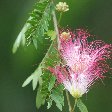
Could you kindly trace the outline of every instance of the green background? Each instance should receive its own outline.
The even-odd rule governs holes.
[[[31,84],[23,89],[21,86],[24,80],[34,71],[38,64],[41,60],[43,55],[44,55],[44,46],[41,46],[42,51],[40,48],[37,50],[32,46],[31,46],[24,48],[20,47],[20,48],[16,54],[12,54],[12,47],[15,40],[17,36],[24,24],[28,17],[28,13],[31,12],[33,5],[35,2],[35,0],[0,0],[0,112],[60,112],[53,103],[52,109],[46,110],[46,105],[41,107],[42,108],[37,111],[35,104],[36,91],[32,90]],[[88,29],[91,34],[97,35],[97,38],[105,41],[108,43],[112,43],[112,0],[68,0],[67,3],[68,3],[70,7],[70,11],[69,12],[64,14],[62,20],[61,25],[65,27],[69,26],[71,29],[80,28]],[[109,74],[106,75],[109,77],[104,80],[104,84],[103,84],[100,79],[90,90],[87,95],[83,96],[83,102],[87,105],[89,112],[112,112],[112,79],[111,79]],[[65,98],[65,105],[63,109],[63,112],[68,112],[67,104]]]

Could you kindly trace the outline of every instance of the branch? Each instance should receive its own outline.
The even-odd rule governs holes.
[[[54,27],[56,34],[57,38],[58,50],[60,50],[60,46],[59,35],[58,25],[56,15],[54,10],[53,9],[52,13],[54,25]],[[52,2],[54,5],[53,1]]]
[[[72,107],[71,107],[69,95],[67,90],[66,89],[66,94],[68,105],[69,108],[69,112],[72,112]]]
[[[58,49],[60,52],[60,44],[59,37],[60,39],[59,34],[58,25],[56,15],[55,10],[53,10],[52,13],[54,25],[54,28],[56,33],[57,39]],[[72,112],[72,108],[70,102],[69,95],[67,91],[66,90],[66,95],[69,108],[69,112]],[[54,4],[53,0],[52,3]]]

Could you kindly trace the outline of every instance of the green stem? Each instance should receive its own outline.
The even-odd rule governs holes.
[[[62,16],[63,13],[61,12],[58,20],[58,24],[59,26]]]
[[[72,112],[72,109],[69,96],[67,89],[66,92],[66,96],[68,104],[69,110],[69,112]]]
[[[60,50],[60,44],[59,37],[59,33],[57,21],[55,10],[53,10],[52,13],[53,19],[54,27],[56,34],[57,38],[58,50]],[[53,4],[54,4],[54,3],[53,2]]]
[[[75,108],[77,104],[78,99],[76,97],[75,101],[74,108],[73,106],[72,112],[74,112]]]

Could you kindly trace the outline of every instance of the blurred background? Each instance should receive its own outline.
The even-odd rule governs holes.
[[[41,47],[43,50],[38,49],[37,51],[31,44],[31,46],[24,48],[20,47],[16,54],[12,54],[12,47],[15,40],[18,34],[22,28],[28,17],[28,13],[31,12],[31,11],[36,0],[0,0],[0,112],[60,112],[56,107],[54,103],[52,107],[52,108],[48,110],[46,109],[46,105],[42,106],[38,111],[36,108],[35,103],[36,91],[32,90],[31,84],[23,89],[21,86],[24,81],[36,68],[38,64],[41,60],[44,53],[43,51],[46,50],[43,45]],[[91,34],[96,35],[97,35],[97,38],[101,39],[108,43],[112,43],[112,0],[107,0],[109,1],[103,0],[70,0],[66,2],[68,3],[70,7],[70,11],[69,12],[64,14],[61,23],[62,26],[66,27],[67,25],[71,28],[73,29],[78,28],[83,28],[88,29]],[[87,107],[89,112],[112,112],[112,78],[107,74],[109,77],[104,80],[103,83],[99,80],[92,88],[88,93],[87,95],[83,96],[83,101],[86,105]],[[65,105],[63,109],[63,112],[68,112],[67,104],[65,98]]]

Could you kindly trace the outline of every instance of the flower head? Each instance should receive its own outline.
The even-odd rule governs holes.
[[[61,12],[65,12],[69,10],[69,6],[65,3],[67,2],[59,2],[56,6],[56,10]]]
[[[78,98],[82,96],[83,94],[88,92],[90,87],[90,86],[94,84],[95,80],[99,79],[104,78],[103,74],[107,72],[110,69],[109,66],[106,61],[107,59],[111,59],[112,57],[112,45],[106,43],[100,40],[95,40],[91,42],[88,42],[88,39],[91,35],[85,31],[80,29],[78,29],[74,32],[76,33],[73,33],[69,31],[65,32],[61,32],[60,37],[60,41],[61,45],[60,52],[61,57],[64,63],[60,66],[58,65],[54,68],[49,68],[50,71],[57,77],[57,81],[64,84],[65,89],[67,89],[70,93],[70,94],[76,98]]]

